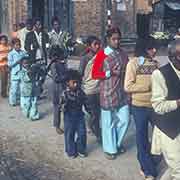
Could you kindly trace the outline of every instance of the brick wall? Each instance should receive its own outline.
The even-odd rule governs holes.
[[[133,0],[129,0],[131,1],[125,2],[125,10],[123,11],[118,9],[118,4],[114,2],[113,5],[113,11],[112,15],[113,19],[113,24],[114,24],[120,28],[122,35],[123,38],[133,38],[137,35],[135,35],[136,29],[136,15],[135,8],[134,10],[135,5]]]
[[[104,5],[103,0],[88,0],[83,2],[81,1],[76,1],[74,4],[74,18],[73,16],[74,22],[73,26],[74,28],[74,35],[76,36],[85,35],[89,35],[94,34],[100,37],[102,35],[104,27],[104,18],[105,14],[104,13],[105,9]]]
[[[74,33],[75,36],[86,35],[94,34],[102,38],[104,34],[106,29],[105,30],[106,24],[106,7],[105,0],[74,0],[73,6],[72,19],[72,29]],[[135,35],[136,26],[135,28],[136,20],[136,15],[137,11],[136,8],[140,6],[136,4],[141,1],[146,1],[144,0],[129,0],[124,2],[126,2],[126,11],[117,11],[117,8],[116,1],[112,1],[113,3],[113,23],[119,26],[121,29],[124,38],[125,37],[131,37]],[[12,24],[17,23],[25,21],[29,13],[28,5],[29,0],[0,0],[7,2],[8,19],[7,24],[7,28],[11,33],[12,29]],[[46,12],[46,16],[51,11],[51,15],[56,12],[61,8],[57,8],[62,3],[57,3],[55,0],[54,2],[56,2],[54,5],[54,9],[48,9],[48,12]],[[133,5],[131,2],[135,2],[137,3]],[[66,24],[69,22],[68,20]],[[63,18],[65,18],[64,15]]]
[[[8,4],[7,2],[8,8],[7,7],[8,11],[8,21],[7,23],[9,31],[10,32],[12,31],[12,27],[14,23],[18,24],[22,22],[26,22],[25,21],[27,18],[27,9],[28,9],[27,5],[27,1],[25,0],[8,0]]]

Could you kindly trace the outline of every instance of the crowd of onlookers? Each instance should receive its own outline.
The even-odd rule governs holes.
[[[126,151],[123,142],[124,137],[128,129],[131,113],[135,122],[136,130],[137,157],[140,167],[140,172],[144,179],[149,180],[154,180],[158,175],[157,168],[162,154],[169,168],[169,175],[172,180],[180,180],[180,123],[179,119],[180,111],[180,40],[176,40],[170,43],[168,48],[169,58],[169,63],[161,68],[156,59],[157,48],[153,38],[147,37],[137,42],[134,57],[128,58],[127,54],[120,46],[121,33],[118,27],[112,27],[107,30],[106,37],[106,45],[103,47],[100,39],[93,35],[88,36],[86,43],[86,48],[80,58],[80,63],[79,70],[68,69],[66,58],[68,54],[68,46],[73,45],[71,36],[68,32],[61,30],[59,18],[55,17],[52,20],[52,31],[48,32],[44,31],[42,24],[40,19],[28,19],[26,23],[21,25],[19,30],[15,29],[11,36],[12,40],[10,44],[6,35],[0,35],[0,63],[1,85],[1,96],[5,98],[9,95],[9,104],[12,106],[20,105],[23,114],[28,118],[32,120],[37,120],[41,117],[38,109],[37,102],[41,97],[44,82],[49,71],[52,82],[53,95],[52,99],[53,107],[53,123],[58,134],[64,134],[65,140],[65,151],[70,158],[82,157],[86,157],[87,135],[86,129],[95,135],[98,143],[102,144],[102,148],[107,159],[112,160],[122,153]],[[151,124],[153,131],[152,143],[149,142],[148,128]],[[61,124],[61,113],[63,113],[64,129]]]

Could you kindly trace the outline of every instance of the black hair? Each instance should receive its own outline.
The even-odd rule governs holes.
[[[37,17],[33,19],[33,25],[35,25],[37,21],[41,22],[42,25],[42,23],[41,18]]]
[[[31,58],[28,56],[26,56],[22,58],[21,62],[25,62],[24,61],[28,62],[28,64],[32,64]]]
[[[157,49],[157,46],[155,40],[151,37],[147,37],[145,38],[141,39],[143,38],[141,38],[136,41],[135,52],[135,56],[139,57],[140,56],[146,56],[147,54],[147,50],[155,48]]]
[[[80,74],[77,70],[69,69],[68,71],[67,69],[65,81],[66,83],[70,81],[71,80],[78,80],[76,81],[81,82],[82,78],[81,80],[81,75]]]
[[[23,22],[19,23],[20,30],[21,29],[25,27],[25,23]]]
[[[60,25],[60,21],[58,17],[56,16],[54,16],[51,21],[51,25],[53,26],[54,22],[58,22]]]
[[[89,47],[93,42],[94,41],[99,41],[100,43],[100,39],[98,37],[91,35],[87,37],[86,43]]]
[[[154,38],[150,37],[147,37],[145,40],[146,44],[145,42],[145,49],[146,51],[150,49],[157,48],[157,44]]]
[[[0,35],[0,41],[4,38],[8,43],[8,37],[5,35]]]
[[[14,40],[13,38],[11,42],[13,46],[17,43],[21,43],[21,42],[19,38],[14,38]]]
[[[33,23],[33,20],[31,19],[27,19],[26,21],[26,25],[31,25],[32,27]]]
[[[111,36],[115,33],[118,33],[120,36],[121,38],[121,32],[119,28],[117,27],[112,27],[108,29],[106,33],[106,37],[108,38],[113,37]]]
[[[49,55],[50,59],[54,58],[52,57],[57,57],[63,59],[65,58],[64,51],[63,49],[58,46],[60,45],[54,45],[50,48]]]

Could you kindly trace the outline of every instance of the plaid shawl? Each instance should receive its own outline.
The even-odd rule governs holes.
[[[124,85],[124,79],[126,66],[128,62],[128,58],[126,54],[120,49],[119,50],[115,50],[105,59],[104,64],[104,71],[106,71],[110,70],[111,72],[112,73],[114,68],[117,67],[116,70],[116,74],[112,74],[111,76],[111,77],[100,81],[100,104],[103,109],[111,110],[115,108],[117,108],[126,104],[127,104],[127,94],[125,93],[123,83]]]

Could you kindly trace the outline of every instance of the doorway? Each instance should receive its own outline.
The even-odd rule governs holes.
[[[137,34],[139,38],[144,38],[148,36],[149,35],[149,31],[150,25],[149,27],[150,23],[150,14],[137,14],[137,19],[136,17],[137,21]]]
[[[37,0],[39,1],[35,0],[32,0],[32,17],[35,18],[33,17],[38,18],[40,18],[42,23],[44,23],[44,19],[45,9],[45,4],[44,0]]]

